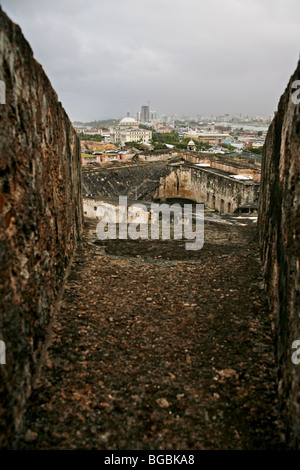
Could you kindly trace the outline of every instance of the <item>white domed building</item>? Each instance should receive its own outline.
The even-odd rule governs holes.
[[[131,127],[138,128],[139,124],[140,123],[133,118],[129,116],[129,113],[127,113],[127,116],[122,119],[119,124],[120,127],[128,128]]]
[[[152,131],[147,129],[139,129],[139,122],[132,118],[127,112],[127,116],[122,119],[119,124],[114,130],[111,134],[112,141],[116,144],[125,145],[126,142],[133,142],[148,143],[152,138]]]

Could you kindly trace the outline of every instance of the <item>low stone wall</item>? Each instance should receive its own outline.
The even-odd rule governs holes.
[[[116,161],[131,161],[133,158],[135,154],[112,154],[114,155],[108,154],[103,154],[101,155],[91,155],[85,156],[81,155],[81,159],[82,165],[83,166],[87,165],[91,163],[104,163]]]
[[[6,364],[0,364],[0,448],[10,447],[21,429],[26,400],[30,394],[50,322],[54,314],[56,303],[63,284],[64,277],[82,228],[81,164],[79,139],[40,64],[35,61],[31,48],[18,27],[0,10],[0,80],[6,84],[5,103],[0,105],[0,316],[0,339],[6,345]]]
[[[83,195],[92,197],[105,196],[112,196],[126,195],[133,199],[142,199],[150,201],[159,185],[160,177],[170,173],[165,162],[141,163],[137,162],[128,163],[116,162],[111,164],[96,165],[91,167],[85,166],[82,173],[83,189]]]
[[[117,149],[116,145],[108,143],[103,142],[99,142],[90,140],[82,140],[80,144],[82,150],[86,150],[95,151],[104,152],[107,150],[113,150]]]
[[[274,317],[274,324],[276,335],[276,352],[278,368],[279,391],[283,416],[286,428],[287,440],[288,445],[294,448],[300,449],[300,364],[293,363],[292,354],[297,351],[292,348],[293,341],[300,340],[300,112],[300,104],[294,104],[291,94],[296,91],[292,88],[293,81],[300,80],[300,62],[297,68],[280,100],[277,112],[269,129],[264,148],[262,162],[262,173],[258,220],[261,250],[265,281],[270,307]]]
[[[176,151],[164,151],[160,152],[152,152],[154,153],[148,152],[150,153],[145,152],[138,154],[137,159],[138,157],[138,161],[145,161],[150,162],[161,161],[165,161],[171,158],[177,157],[180,153]]]
[[[184,158],[187,162],[195,164],[209,164],[211,168],[218,169],[231,174],[242,175],[247,175],[252,177],[254,181],[260,182],[260,169],[251,168],[247,166],[247,167],[241,164],[234,165],[229,163],[225,161],[223,162],[212,158],[202,157],[198,155],[188,155]]]

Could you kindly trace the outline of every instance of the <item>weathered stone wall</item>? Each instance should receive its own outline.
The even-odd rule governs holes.
[[[137,196],[138,199],[151,200],[160,182],[160,177],[170,173],[165,162],[139,163],[130,162],[126,163],[107,163],[104,165],[95,165],[89,167],[85,166],[82,171],[83,193],[84,196],[98,197],[103,196],[127,196],[133,199]]]
[[[214,171],[209,168],[197,168],[190,166],[184,166],[181,165],[172,167],[175,168],[170,174],[161,179],[161,183],[158,192],[155,196],[159,198],[185,198],[194,200],[199,203],[204,203],[206,208],[218,211],[222,213],[232,213],[240,207],[246,204],[254,204],[258,203],[259,184],[254,182],[242,181],[235,180],[227,176]]]
[[[181,154],[179,152],[175,151],[156,151],[152,152],[144,152],[138,155],[137,157],[138,161],[145,161],[150,162],[161,161],[165,161],[171,158],[176,157]]]
[[[89,150],[94,151],[105,152],[106,150],[110,150],[117,149],[116,145],[109,143],[93,141],[87,140],[89,141],[83,140],[81,142],[81,149],[84,150]]]
[[[40,64],[35,61],[32,51],[19,28],[0,10],[0,79],[6,84],[6,104],[0,104],[0,338],[6,344],[6,364],[0,365],[0,447],[9,447],[21,427],[26,400],[30,393],[50,320],[53,316],[66,269],[69,263],[82,227],[82,212],[80,152],[80,143],[66,114]]]
[[[210,158],[204,158],[198,155],[188,155],[184,157],[186,161],[191,163],[198,164],[204,163],[209,164],[211,168],[220,169],[220,170],[231,174],[242,175],[247,175],[252,177],[254,181],[260,181],[260,169],[255,163],[251,163],[251,167],[244,164],[237,164],[229,163],[225,161],[221,161]],[[253,167],[255,164],[256,168]]]
[[[259,231],[264,274],[270,306],[274,316],[274,324],[277,338],[276,351],[278,366],[279,392],[281,397],[281,405],[287,432],[287,441],[289,446],[300,449],[300,364],[293,364],[291,357],[293,352],[292,343],[296,340],[300,340],[300,121],[300,104],[294,104],[292,100],[292,83],[300,78],[300,62],[297,68],[280,100],[277,112],[268,131],[263,154],[259,217]]]

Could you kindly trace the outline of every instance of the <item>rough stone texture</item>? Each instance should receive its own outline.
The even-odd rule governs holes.
[[[202,250],[186,251],[183,240],[100,240],[95,236],[96,221],[85,219],[85,231],[76,252],[61,302],[60,314],[55,319],[51,344],[28,408],[25,431],[18,444],[17,449],[57,449],[177,451],[188,450],[281,449],[281,424],[278,418],[276,390],[276,370],[273,349],[273,336],[262,282],[256,228],[251,220],[215,215],[205,219],[205,242]]]
[[[0,10],[0,79],[6,83],[6,104],[0,105],[0,306],[0,339],[6,343],[6,365],[0,365],[0,447],[6,447],[21,428],[26,400],[30,393],[47,333],[47,328],[54,314],[55,307],[65,274],[82,228],[82,205],[80,171],[80,143],[66,114],[40,64],[35,61],[32,51],[19,28]]]
[[[192,166],[180,164],[177,166],[170,167],[171,173],[162,179],[157,193],[154,197],[161,198],[175,198],[179,197],[183,198],[192,199],[200,203],[204,203],[206,208],[216,210],[222,213],[232,213],[245,204],[251,204],[255,205],[258,201],[259,184],[252,181],[239,181],[229,177],[229,173],[213,168],[196,168]]]
[[[300,338],[300,321],[299,317],[300,297],[300,186],[300,124],[299,105],[294,104],[292,100],[292,83],[300,78],[300,62],[297,68],[280,100],[277,112],[269,129],[263,153],[262,176],[260,196],[259,232],[264,273],[270,306],[274,316],[274,324],[277,339],[276,350],[278,366],[279,391],[281,398],[281,404],[287,430],[287,444],[294,448],[300,448],[300,410],[299,393],[300,365],[293,364],[291,357],[293,352],[292,343]]]
[[[211,168],[215,168],[228,173],[238,175],[247,175],[252,177],[254,181],[260,181],[260,169],[261,165],[259,161],[253,160],[252,162],[249,158],[246,162],[244,159],[240,162],[232,161],[232,158],[228,161],[223,158],[220,161],[217,156],[212,156],[208,154],[203,155],[195,154],[186,154],[184,157],[185,161],[195,164],[209,164]]]
[[[215,209],[222,213],[231,213],[246,204],[257,206],[258,200],[259,184],[255,181],[240,181],[229,177],[230,173],[224,171],[218,168],[198,168],[188,163],[183,164],[180,157],[175,157],[164,162],[140,163],[131,162],[123,163],[115,162],[90,165],[83,168],[83,193],[85,197],[95,197],[127,195],[129,198],[146,200],[176,198],[187,198],[204,204],[207,209]]]
[[[98,196],[126,196],[134,198],[151,200],[159,185],[161,177],[169,173],[170,171],[165,162],[139,163],[131,162],[125,163],[111,162],[82,168],[83,195],[95,197]]]

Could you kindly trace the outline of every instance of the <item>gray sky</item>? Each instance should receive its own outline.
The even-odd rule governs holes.
[[[278,101],[296,67],[300,49],[300,0],[68,0],[0,0],[3,10],[19,25],[32,48],[36,59],[41,63],[66,110],[72,120],[86,121],[110,117],[123,117],[128,110],[132,115],[150,100],[150,108],[161,114],[220,114],[227,113],[272,114],[277,108]]]

